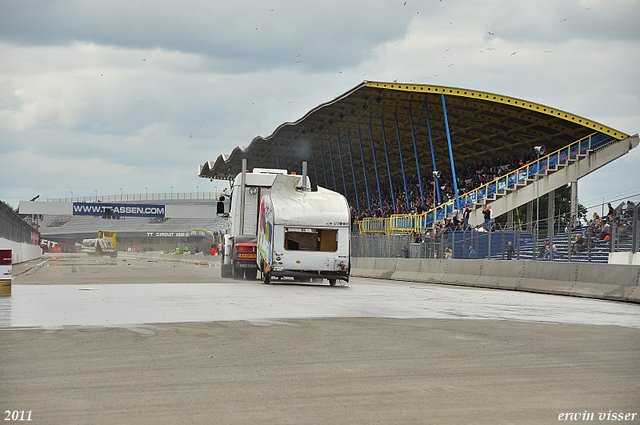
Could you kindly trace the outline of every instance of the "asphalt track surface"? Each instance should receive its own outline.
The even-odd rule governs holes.
[[[32,424],[154,424],[158,423],[283,424],[349,423],[417,424],[421,423],[526,424],[558,423],[560,414],[580,414],[583,422],[640,423],[640,391],[640,305],[537,294],[354,278],[345,288],[287,282],[274,285],[221,279],[217,267],[140,259],[96,260],[78,256],[50,256],[43,260],[15,266],[11,297],[0,298],[0,407],[3,421],[15,411],[31,412]],[[614,413],[629,414],[627,422],[608,419]]]

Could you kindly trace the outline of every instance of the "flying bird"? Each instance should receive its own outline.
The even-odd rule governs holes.
[[[496,35],[492,32],[487,32],[488,34],[493,36]]]
[[[569,19],[570,18],[565,18],[561,20],[560,23],[565,21]]]
[[[404,6],[406,6],[407,2],[406,0],[404,3]]]
[[[512,56],[516,54],[517,52],[518,51],[511,53],[510,57],[511,56]]]
[[[544,53],[549,53],[553,51],[550,50],[543,50]]]

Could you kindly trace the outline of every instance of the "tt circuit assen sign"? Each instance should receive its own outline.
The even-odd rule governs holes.
[[[165,217],[165,205],[137,204],[96,203],[73,203],[73,215],[109,216],[147,217]]]

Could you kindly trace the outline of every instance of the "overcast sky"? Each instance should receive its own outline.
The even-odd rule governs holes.
[[[364,80],[412,82],[476,89],[516,97],[562,109],[602,123],[629,134],[640,132],[640,0],[253,0],[215,1],[183,0],[179,2],[114,0],[0,1],[0,199],[16,207],[20,200],[84,196],[153,193],[210,191],[223,184],[197,178],[198,165],[230,152],[236,146],[247,146],[256,135],[269,135],[282,123],[299,119],[314,107],[344,93]],[[579,182],[579,201],[586,206],[640,193],[640,147]]]

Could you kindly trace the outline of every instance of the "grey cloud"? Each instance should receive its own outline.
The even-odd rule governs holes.
[[[159,48],[203,55],[215,58],[220,70],[235,72],[251,71],[258,61],[262,67],[276,67],[296,63],[296,55],[301,54],[298,63],[320,70],[337,61],[347,65],[357,63],[369,54],[370,49],[384,42],[402,38],[413,15],[400,5],[393,2],[378,2],[328,0],[323,2],[273,1],[268,3],[245,0],[230,2],[185,1],[161,7],[154,1],[126,1],[90,2],[76,0],[63,2],[58,1],[40,2],[4,2],[0,22],[0,39],[14,43],[47,45],[66,44],[78,41],[129,48],[150,49]],[[365,13],[373,7],[377,13]]]

